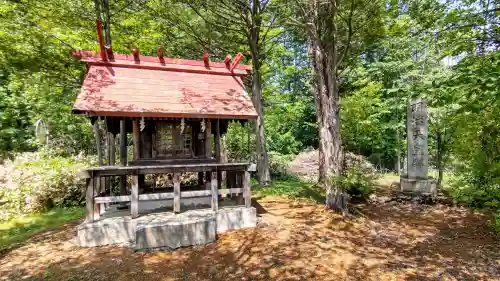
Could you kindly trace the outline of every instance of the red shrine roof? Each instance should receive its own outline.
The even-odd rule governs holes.
[[[230,65],[222,62],[210,62],[206,61],[186,60],[147,56],[114,54],[111,60],[102,60],[100,54],[84,51],[76,51],[74,56],[87,63],[88,69],[83,84],[81,92],[78,96],[73,107],[74,113],[83,113],[93,116],[105,116],[156,117],[253,119],[257,118],[257,114],[252,102],[245,91],[242,78],[252,67],[235,63],[231,71]]]

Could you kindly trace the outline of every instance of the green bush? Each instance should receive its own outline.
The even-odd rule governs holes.
[[[291,175],[287,170],[288,164],[293,160],[294,156],[295,155],[284,155],[277,152],[268,152],[269,162],[269,166],[271,177],[274,179],[285,179],[290,177]]]
[[[15,158],[13,163],[14,167],[12,174],[12,178],[16,188],[5,188],[0,195],[4,204],[1,216],[4,217],[10,214],[36,212],[54,207],[64,207],[81,205],[84,200],[85,183],[83,179],[77,179],[76,172],[78,169],[90,166],[94,163],[89,157],[81,156],[65,157],[54,155],[45,151],[33,153],[24,153]]]
[[[462,172],[457,174],[452,178],[450,187],[448,193],[459,202],[473,208],[488,208],[494,210],[500,209],[500,189],[498,185],[498,181],[500,177],[493,177],[492,175],[484,176],[478,175],[477,172],[472,171],[465,173]]]
[[[374,182],[373,184],[374,176],[366,172],[364,168],[360,165],[353,165],[352,167],[348,168],[344,174],[337,180],[339,185],[350,195],[350,197],[356,200],[363,200],[368,198],[374,191]]]
[[[495,232],[499,234],[500,234],[500,213],[497,213],[492,220],[491,219],[490,225]]]

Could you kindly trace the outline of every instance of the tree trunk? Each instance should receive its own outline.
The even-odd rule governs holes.
[[[260,69],[254,66],[253,69],[252,90],[253,94],[253,102],[257,112],[258,116],[256,123],[256,145],[258,176],[258,181],[260,185],[264,185],[270,182],[270,176],[268,159],[264,127],[264,115],[262,105],[262,93],[261,76]]]
[[[333,210],[343,212],[347,212],[347,206],[348,196],[342,189],[337,180],[341,176],[343,168],[343,158],[340,128],[340,117],[339,98],[335,65],[334,52],[330,53],[326,52],[317,41],[311,39],[309,49],[313,67],[313,71],[315,82],[315,87],[314,92],[319,133],[319,184],[325,186],[327,194],[326,203],[327,207]]]
[[[261,62],[260,30],[261,24],[261,20],[258,8],[260,5],[260,1],[254,0],[252,7],[252,26],[249,31],[249,45],[251,50],[252,60],[252,97],[253,103],[258,115],[256,126],[256,144],[258,179],[259,185],[266,185],[270,180],[269,164],[268,159],[264,126],[264,115],[262,101],[262,85]]]

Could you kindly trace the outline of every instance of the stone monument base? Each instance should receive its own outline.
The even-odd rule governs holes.
[[[430,195],[434,196],[437,195],[437,181],[431,178],[423,179],[409,178],[403,175],[400,178],[400,186],[402,192],[408,192],[425,195]]]

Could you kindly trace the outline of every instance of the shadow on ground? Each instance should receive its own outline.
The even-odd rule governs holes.
[[[79,248],[72,245],[76,223],[68,224],[57,230],[35,236],[24,245],[6,254],[0,261],[0,280],[219,280],[500,280],[500,240],[485,227],[485,217],[467,210],[440,205],[429,206],[391,202],[365,206],[358,217],[351,219],[344,219],[325,210],[322,205],[288,200],[278,197],[266,197],[256,201],[260,211],[260,222],[257,228],[231,231],[219,236],[216,243],[198,247],[184,248],[171,252],[135,252],[130,248],[114,246],[94,248]]]

